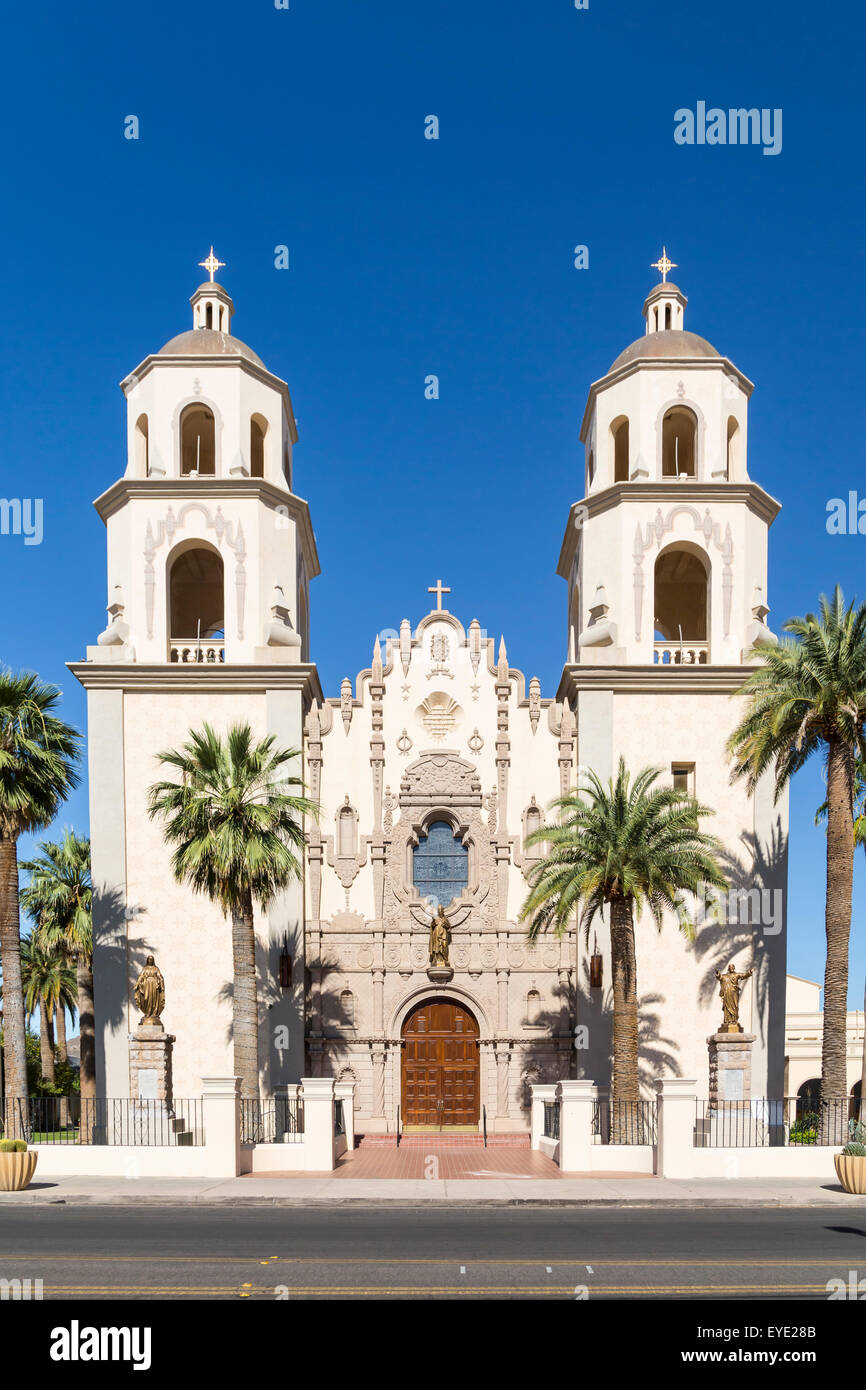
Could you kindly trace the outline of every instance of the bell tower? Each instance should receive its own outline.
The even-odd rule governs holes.
[[[593,769],[606,783],[622,754],[632,773],[648,765],[661,769],[661,780],[687,790],[718,813],[708,827],[730,847],[732,888],[782,890],[786,882],[787,802],[774,806],[769,783],[749,798],[741,785],[730,787],[726,741],[738,719],[739,705],[731,699],[748,674],[749,652],[756,638],[776,641],[766,624],[768,531],[781,506],[749,474],[747,413],[754,385],[730,359],[685,325],[687,296],[666,277],[675,266],[664,251],[655,266],[662,276],[643,303],[644,331],[590,388],[579,434],[583,449],[581,495],[571,508],[557,566],[568,593],[567,656],[558,697],[576,716],[579,765]],[[757,983],[749,998],[755,1056],[755,1094],[781,1095],[782,1077],[772,1071],[783,1054],[785,948],[783,924],[738,922],[717,940],[719,951],[755,966]],[[710,991],[697,962],[683,958],[674,991],[681,1014],[697,1021],[691,1056],[678,1058],[683,1076],[705,1076],[708,1023],[700,1018]],[[676,959],[682,944],[667,937],[664,948]],[[652,963],[641,976],[641,988],[651,988]],[[651,962],[655,942],[644,945]]]
[[[289,388],[233,330],[234,301],[214,275],[222,266],[212,251],[203,264],[210,277],[191,295],[192,325],[149,355],[121,382],[127,406],[126,462],[122,474],[94,503],[107,531],[108,621],[73,671],[88,692],[97,1018],[103,1022],[97,1045],[99,1095],[125,1096],[128,1083],[127,1035],[133,1025],[130,986],[146,954],[154,954],[166,981],[168,1031],[173,1009],[202,1011],[195,1047],[175,1050],[175,1094],[198,1095],[201,1073],[231,1075],[230,1004],[212,1005],[232,977],[230,928],[216,907],[174,882],[163,834],[147,817],[147,787],[164,775],[156,754],[182,745],[206,720],[220,732],[243,719],[259,737],[272,733],[281,747],[302,749],[304,716],[312,701],[321,697],[315,665],[310,664],[309,583],[320,571],[308,506],[293,490],[293,454],[297,433]],[[303,958],[303,884],[256,914],[261,975],[259,1003],[268,1024],[285,1024],[294,1047],[290,1064],[300,1076],[303,1051],[302,970],[290,991],[280,986],[279,957]],[[261,1068],[268,1086],[290,1079],[288,1057],[262,1044]]]

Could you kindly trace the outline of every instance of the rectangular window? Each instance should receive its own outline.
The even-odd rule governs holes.
[[[671,765],[672,784],[676,790],[683,792],[692,797],[695,795],[695,763],[676,762]]]

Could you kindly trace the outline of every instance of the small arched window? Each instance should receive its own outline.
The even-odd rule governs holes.
[[[624,482],[629,480],[629,422],[626,417],[622,417],[612,423],[611,430],[613,444],[614,482]]]
[[[697,421],[692,411],[685,407],[675,406],[664,415],[662,434],[662,473],[664,477],[696,476],[696,451]]]
[[[187,407],[182,414],[180,426],[181,436],[181,472],[183,476],[215,474],[215,421],[212,411],[204,406],[194,404]]]
[[[135,431],[135,456],[136,476],[141,477],[147,477],[149,470],[149,429],[148,418],[147,414],[141,414],[136,422]]]
[[[340,1022],[342,1026],[353,1028],[355,1025],[355,997],[352,991],[347,988],[342,991],[340,995]]]
[[[344,804],[337,813],[337,833],[336,840],[338,857],[354,859],[357,853],[357,818],[354,810],[350,805],[347,795]]]
[[[541,997],[540,992],[534,988],[528,991],[526,998],[526,1020],[529,1025],[537,1025],[541,1009]]]
[[[255,415],[251,417],[250,428],[250,473],[253,478],[264,478],[265,437],[267,429],[267,423],[261,416]]]
[[[726,479],[731,480],[737,477],[739,472],[738,464],[739,442],[739,424],[733,416],[728,418],[727,429],[726,452]]]

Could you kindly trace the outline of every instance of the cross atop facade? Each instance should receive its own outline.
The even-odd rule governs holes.
[[[677,263],[673,263],[667,256],[665,247],[663,247],[662,255],[656,263],[652,263],[651,268],[655,268],[659,270],[662,276],[662,283],[666,282],[667,275],[672,268],[677,268]]]
[[[203,262],[198,263],[200,267],[205,268],[209,273],[210,282],[214,282],[214,273],[220,268],[224,268],[226,263],[221,262],[215,257],[212,245],[208,256]]]
[[[442,611],[442,595],[451,592],[451,588],[443,585],[440,578],[435,586],[428,586],[428,592],[437,594],[437,611]]]

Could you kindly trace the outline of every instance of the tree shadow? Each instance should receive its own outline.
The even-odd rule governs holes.
[[[724,908],[725,920],[700,922],[697,926],[694,943],[695,956],[705,966],[699,983],[699,1000],[704,1007],[711,1008],[719,989],[715,971],[725,969],[730,958],[748,947],[752,947],[752,983],[761,1042],[784,1052],[784,977],[787,919],[784,886],[787,880],[787,845],[778,816],[767,846],[752,832],[746,832],[739,838],[745,852],[726,850],[719,858],[730,885]],[[769,920],[778,908],[781,912],[781,921]],[[732,894],[752,895],[733,902]],[[774,998],[773,987],[781,993],[781,999]]]

